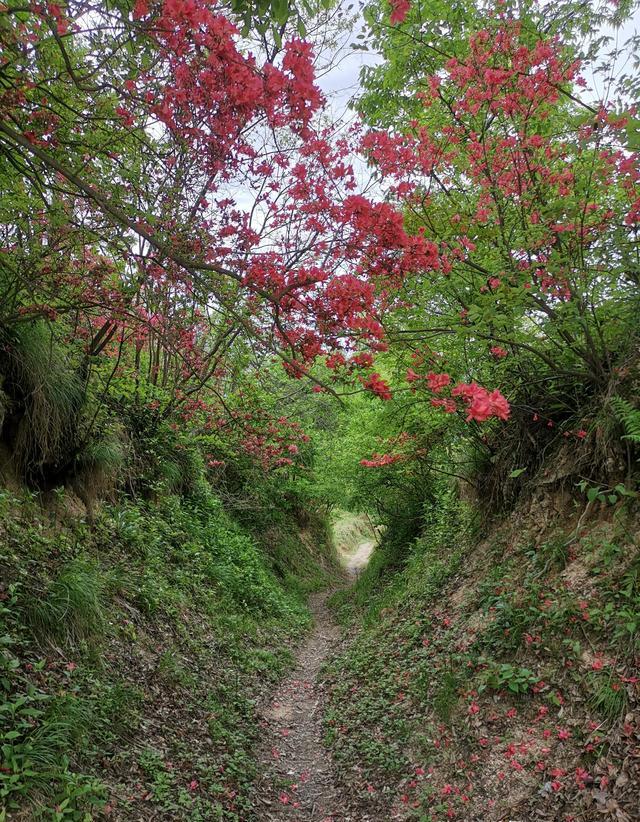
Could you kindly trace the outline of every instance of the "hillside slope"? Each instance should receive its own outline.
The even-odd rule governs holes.
[[[227,514],[211,490],[203,486],[196,495],[163,495],[162,503],[126,498],[98,509],[93,526],[88,525],[81,505],[60,491],[55,506],[44,509],[36,494],[17,490],[0,492],[0,694],[2,757],[0,772],[0,819],[253,820],[251,794],[255,767],[250,753],[257,735],[256,701],[292,664],[291,646],[310,623],[303,592],[327,583],[334,571],[329,541],[320,521],[312,520],[302,538],[293,515],[273,511],[272,526],[260,544]],[[285,548],[296,558],[287,563]]]
[[[626,822],[640,819],[640,713],[638,708],[640,603],[640,547],[637,505],[577,499],[539,487],[507,517],[479,534],[463,505],[450,497],[448,508],[436,512],[399,567],[386,539],[352,593],[335,597],[343,617],[363,630],[330,665],[327,674],[326,735],[348,789],[375,818],[430,821],[551,820],[570,822],[611,819]]]

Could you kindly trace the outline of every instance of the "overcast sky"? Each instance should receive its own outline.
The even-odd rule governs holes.
[[[330,114],[333,120],[348,116],[348,103],[359,90],[359,75],[361,67],[365,65],[373,65],[380,61],[380,57],[373,53],[353,50],[349,44],[357,42],[356,36],[362,29],[364,22],[360,16],[350,36],[345,36],[338,57],[330,71],[319,76],[318,83],[328,100]],[[640,33],[640,13],[636,10],[635,17],[627,21],[621,29],[616,30],[609,27],[604,28],[601,33],[611,37],[612,41],[603,49],[601,57],[615,48],[621,48],[629,38]],[[612,91],[608,77],[602,74],[595,74],[590,70],[584,70],[584,75],[589,87],[583,92],[584,101],[606,100]],[[631,73],[632,67],[623,57],[617,59],[613,76],[626,72]]]

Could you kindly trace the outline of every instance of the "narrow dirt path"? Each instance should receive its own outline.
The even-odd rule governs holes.
[[[321,705],[323,684],[318,680],[319,672],[329,653],[340,642],[341,632],[325,603],[332,592],[325,592],[311,596],[309,604],[314,618],[314,628],[296,655],[297,663],[293,672],[278,688],[271,701],[263,710],[264,737],[258,753],[260,776],[257,787],[256,808],[260,822],[289,819],[307,822],[372,822],[372,818],[359,811],[354,815],[338,789],[331,760],[324,746]],[[362,543],[354,553],[344,558],[344,565],[350,576],[355,576],[366,564],[373,549],[373,543]]]
[[[372,541],[366,541],[359,544],[355,552],[344,555],[343,560],[344,567],[351,576],[358,576],[368,563],[374,548],[375,543]]]

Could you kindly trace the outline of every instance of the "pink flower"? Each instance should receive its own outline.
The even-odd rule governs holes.
[[[364,387],[376,395],[383,400],[389,400],[393,397],[388,383],[377,373],[372,373],[363,383]]]
[[[510,407],[508,402],[497,388],[489,396],[493,415],[501,419],[506,421],[510,414]]]
[[[391,25],[403,23],[411,7],[408,0],[390,0],[392,10],[390,18]]]
[[[446,373],[436,374],[430,371],[427,375],[427,384],[429,389],[435,393],[439,393],[442,389],[450,384],[451,380],[450,376]]]
[[[581,767],[577,767],[575,771],[575,781],[579,786],[584,787],[584,783],[590,779],[590,775],[585,769]]]

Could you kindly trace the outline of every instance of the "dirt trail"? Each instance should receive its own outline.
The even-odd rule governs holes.
[[[312,595],[309,603],[314,619],[313,630],[296,654],[296,668],[280,686],[263,712],[264,739],[260,747],[258,760],[261,776],[257,785],[256,811],[261,822],[288,819],[309,822],[373,822],[373,818],[359,811],[355,816],[337,787],[331,760],[323,745],[324,730],[322,724],[322,682],[318,680],[320,670],[329,653],[340,642],[341,632],[325,603],[331,592]],[[343,563],[349,575],[354,576],[365,566],[373,549],[373,543],[362,543],[355,552],[343,558]]]
[[[343,557],[343,564],[349,574],[353,576],[357,576],[365,568],[368,563],[374,548],[375,543],[372,541],[366,541],[359,544],[355,552],[348,554]]]

